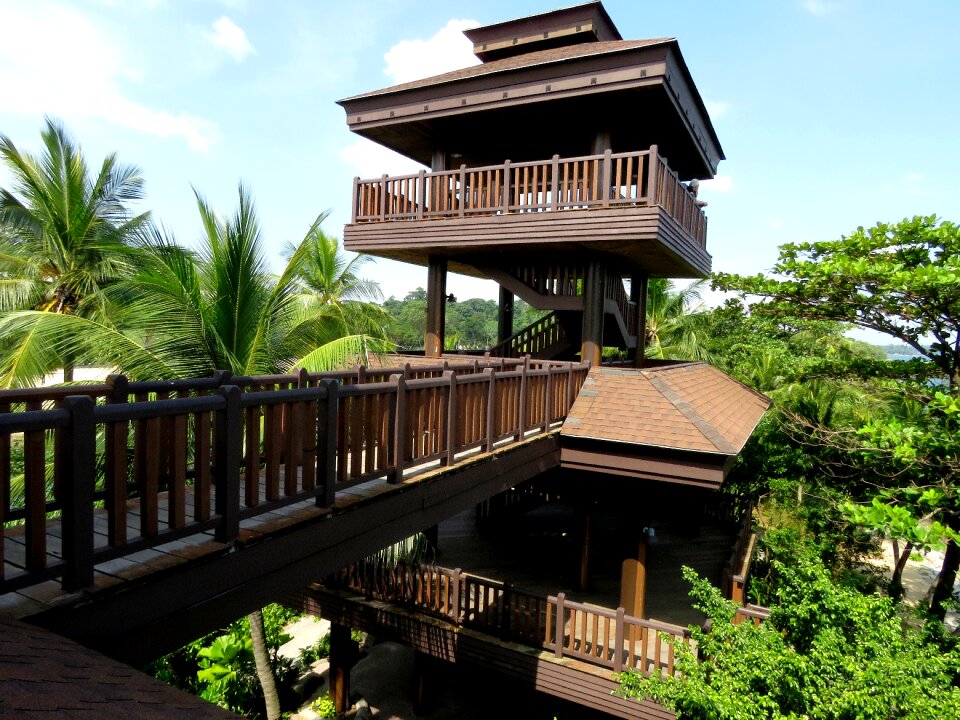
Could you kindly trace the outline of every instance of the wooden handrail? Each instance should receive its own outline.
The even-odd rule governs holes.
[[[568,211],[588,208],[657,205],[664,209],[701,247],[705,247],[706,219],[701,205],[653,147],[648,150],[618,153],[607,152],[600,154],[514,163],[507,161],[502,164],[432,172],[354,180],[353,223],[461,217],[468,215]]]
[[[314,500],[321,508],[333,505],[338,490],[379,478],[394,483],[405,475],[460,461],[465,454],[492,452],[501,444],[550,430],[566,414],[588,371],[583,364],[483,358],[463,363],[447,360],[428,366],[381,369],[355,368],[349,371],[232,378],[227,374],[187,381],[134,383],[117,374],[85,395],[80,385],[67,397],[43,387],[0,397],[0,523],[5,533],[22,536],[23,558],[4,558],[22,569],[0,575],[0,593],[56,577],[72,588],[89,584],[95,564],[212,529],[220,543],[237,540],[241,521],[292,503]],[[47,554],[48,523],[57,512],[63,516],[62,561]],[[105,514],[108,542],[94,546],[93,514]],[[139,524],[128,538],[129,500],[136,501]],[[193,497],[193,513],[188,516],[188,493]]]
[[[489,349],[490,354],[495,357],[516,358],[542,352],[551,346],[564,340],[566,336],[563,326],[555,312],[552,312],[535,321]]]

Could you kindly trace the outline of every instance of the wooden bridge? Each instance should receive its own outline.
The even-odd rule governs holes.
[[[307,583],[559,464],[558,428],[586,376],[587,365],[523,360],[485,359],[313,374],[248,377],[217,376],[187,381],[135,382],[113,375],[105,384],[0,392],[0,518],[4,526],[0,611],[31,620],[121,659],[137,663],[155,656]]]

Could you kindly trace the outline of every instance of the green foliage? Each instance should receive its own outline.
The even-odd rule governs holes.
[[[816,549],[794,537],[772,541],[769,549],[789,553],[771,558],[772,619],[759,625],[732,623],[735,605],[723,599],[719,591],[686,567],[683,571],[697,605],[710,619],[710,632],[694,626],[691,631],[702,661],[684,647],[676,648],[679,677],[646,677],[624,672],[619,693],[631,697],[650,697],[692,720],[800,719],[845,719],[940,718],[960,715],[960,654],[930,643],[921,631],[903,626],[890,599],[862,593],[839,582],[818,561]]]
[[[333,699],[328,692],[315,699],[311,704],[311,709],[315,712],[322,718],[336,718],[337,716],[335,705]]]
[[[245,616],[220,632],[207,635],[152,663],[147,671],[168,683],[200,696],[233,712],[251,717],[261,717],[263,713],[263,698],[255,667],[249,621]],[[277,656],[278,649],[291,638],[282,631],[284,627],[301,614],[277,603],[263,607],[263,613],[266,643],[274,673],[280,687],[292,685],[296,672],[291,661]]]

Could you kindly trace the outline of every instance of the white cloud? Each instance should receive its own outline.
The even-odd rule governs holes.
[[[257,51],[249,41],[243,29],[238,26],[228,16],[222,16],[212,24],[212,31],[208,31],[203,34],[211,44],[225,52],[238,62],[248,55]]]
[[[424,168],[421,165],[389,149],[364,138],[358,140],[343,147],[340,151],[340,157],[352,167],[357,175],[364,179],[379,177],[383,174],[394,175],[413,174]]]
[[[221,137],[216,124],[209,120],[184,113],[175,114],[127,99],[121,90],[122,81],[140,81],[142,77],[107,34],[87,17],[73,9],[53,3],[33,3],[19,8],[0,5],[0,27],[16,28],[16,32],[6,32],[0,49],[0,112],[31,115],[48,114],[64,118],[77,117],[101,118],[125,127],[161,137],[181,137],[194,150],[205,151]]]
[[[714,119],[725,116],[730,111],[730,103],[725,101],[705,101],[705,105],[708,113],[712,119]]]
[[[711,192],[724,193],[729,193],[734,191],[734,182],[732,176],[726,175],[716,175],[713,179],[701,181],[701,190],[707,190]]]
[[[804,0],[802,4],[804,9],[811,14],[820,17],[831,14],[839,9],[839,4],[834,2],[828,2],[824,0]]]
[[[448,23],[429,39],[404,40],[393,46],[384,56],[386,64],[384,73],[397,84],[411,81],[474,65],[480,62],[473,53],[472,44],[463,34],[463,30],[480,26],[477,21],[465,19],[452,19]]]

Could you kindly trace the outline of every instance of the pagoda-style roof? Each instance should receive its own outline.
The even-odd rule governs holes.
[[[708,364],[697,362],[672,364],[640,370],[601,367],[592,369],[564,423],[561,434],[563,442],[562,462],[564,466],[615,474],[711,487],[718,487],[769,405],[768,399]]]
[[[514,30],[490,26],[467,32],[480,40],[480,56],[492,58],[482,64],[357,95],[339,101],[351,130],[429,167],[436,151],[445,152],[453,167],[528,161],[555,155],[569,158],[592,153],[597,133],[609,133],[611,150],[622,153],[656,145],[682,180],[713,177],[724,153],[675,39],[620,40],[618,32],[599,23],[596,30],[569,28],[567,34],[549,35],[556,30],[556,12],[501,24]],[[494,53],[482,50],[483,42],[501,44],[515,30],[517,43]],[[562,14],[582,10],[607,16],[598,2],[558,12]],[[533,37],[538,22],[542,28],[539,40]]]

